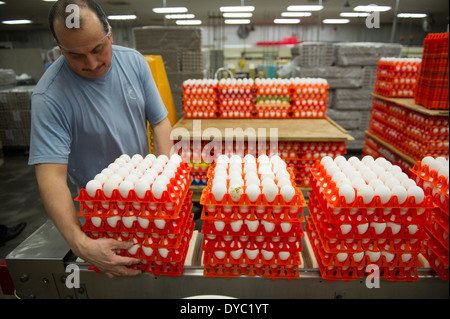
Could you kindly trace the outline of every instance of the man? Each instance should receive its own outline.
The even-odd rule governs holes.
[[[121,154],[145,154],[149,152],[146,121],[152,126],[156,154],[169,155],[172,144],[170,138],[171,124],[167,117],[168,113],[162,101],[148,65],[142,55],[134,50],[113,45],[112,30],[102,9],[93,0],[60,0],[52,6],[49,16],[50,28],[62,54],[45,73],[37,85],[32,96],[32,125],[29,164],[34,165],[40,193],[47,212],[75,254],[98,268],[110,277],[124,275],[134,275],[141,272],[125,266],[139,263],[138,259],[116,255],[117,250],[130,248],[132,244],[105,238],[94,240],[82,232],[72,197],[67,182],[68,177],[81,189],[88,181]]]

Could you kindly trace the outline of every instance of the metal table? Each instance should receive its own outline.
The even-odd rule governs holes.
[[[143,298],[173,299],[186,298],[201,295],[218,295],[236,298],[267,299],[350,298],[381,298],[385,299],[436,298],[449,298],[449,283],[439,278],[430,267],[418,269],[420,280],[412,282],[392,282],[380,279],[380,288],[367,288],[364,279],[346,282],[342,281],[329,281],[322,278],[318,269],[311,266],[307,252],[303,255],[305,267],[300,269],[300,278],[291,280],[244,276],[229,279],[204,277],[201,262],[201,233],[191,246],[193,259],[185,265],[182,275],[172,278],[162,275],[158,277],[148,273],[132,277],[118,277],[111,279],[103,274],[88,270],[88,264],[78,259],[72,252],[52,222],[48,220],[36,231],[6,257],[6,263],[16,289],[16,295],[20,298]],[[66,279],[74,273],[72,269],[66,270],[67,265],[76,265],[79,269],[79,288],[67,288]]]

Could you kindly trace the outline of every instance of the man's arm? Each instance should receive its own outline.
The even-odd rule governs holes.
[[[170,157],[170,152],[173,146],[173,142],[170,137],[172,126],[167,116],[165,119],[158,123],[151,126],[153,131],[153,139],[155,151],[155,155],[161,155],[163,154]]]
[[[131,269],[124,266],[139,263],[139,259],[120,256],[115,253],[116,250],[131,248],[132,243],[119,241],[105,238],[97,239],[91,239],[81,230],[75,207],[73,201],[70,190],[67,184],[67,165],[63,164],[36,164],[35,171],[39,189],[46,211],[74,253],[79,257],[95,266],[105,273],[109,277],[124,275],[133,275],[141,273],[140,271]]]

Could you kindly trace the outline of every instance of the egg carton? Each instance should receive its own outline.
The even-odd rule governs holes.
[[[204,264],[204,270],[203,275],[206,277],[216,278],[217,277],[224,277],[227,279],[244,275],[250,277],[259,276],[275,280],[280,279],[285,279],[290,280],[299,278],[299,267],[292,265],[273,265],[251,264]]]
[[[213,108],[208,106],[209,107],[194,107],[196,108],[190,107],[183,107],[184,117],[187,118],[191,119],[202,118],[218,118],[218,112],[216,107]]]
[[[423,267],[418,258],[419,253],[393,253],[382,251],[373,252],[369,251],[364,251],[356,253],[348,253],[344,252],[336,253],[326,253],[319,243],[314,248],[318,256],[320,256],[323,266],[328,267],[365,267],[369,265],[376,265],[379,267],[396,267],[400,268],[419,267]]]
[[[140,270],[147,273],[151,273],[155,276],[164,275],[168,275],[169,277],[173,277],[181,275],[183,270],[185,261],[188,251],[188,244],[187,244],[180,258],[178,253],[177,255],[178,262],[173,261],[151,260],[143,260],[139,263],[135,265],[127,266],[129,268]],[[194,223],[192,223],[190,232],[184,237],[179,238],[185,238],[185,242],[189,243],[190,239],[192,236]],[[100,274],[100,270],[92,265],[90,265],[88,269]],[[171,259],[166,257],[167,258],[159,258],[162,259]]]
[[[151,192],[147,191],[143,199],[139,199],[136,194],[135,190],[130,190],[128,198],[123,198],[118,190],[113,190],[111,198],[106,198],[102,192],[98,189],[95,197],[91,198],[83,188],[80,192],[80,194],[75,200],[81,201],[80,210],[80,215],[90,216],[94,213],[104,215],[114,209],[121,211],[127,211],[136,214],[148,210],[150,213],[148,217],[161,218],[170,218],[174,219],[178,217],[184,200],[189,191],[189,186],[191,183],[191,177],[189,173],[185,178],[187,182],[176,181],[171,183],[167,190],[162,193],[161,199],[155,199]]]
[[[349,253],[357,253],[363,251],[373,251],[371,252],[386,251],[392,253],[419,253],[424,251],[424,241],[416,239],[386,239],[382,238],[378,239],[374,239],[366,238],[367,239],[349,238],[345,239],[339,238],[328,238],[326,237],[320,224],[316,224],[315,220],[309,216],[307,218],[307,224],[305,224],[305,230],[312,231],[317,235],[324,249],[328,253],[338,253],[342,252]]]
[[[150,212],[146,210],[142,210],[139,214],[131,210],[124,210],[123,212],[113,209],[107,214],[96,215],[95,213],[90,215],[81,214],[87,219],[82,227],[83,231],[100,232],[100,231],[111,232],[140,233],[145,234],[153,233],[158,234],[179,234],[184,224],[187,216],[191,210],[193,205],[191,200],[192,192],[190,192],[188,197],[185,198],[184,204],[181,208],[177,218],[170,218],[166,219],[162,218],[154,218]]]
[[[321,258],[316,249],[312,249],[317,261],[322,278],[332,281],[337,280],[342,280],[346,282],[363,278],[367,278],[370,273],[367,270],[367,266],[328,266],[324,265]],[[413,281],[420,280],[417,271],[417,267],[379,267],[379,278],[394,282],[399,281]],[[308,223],[305,228],[307,236],[308,236],[311,242],[315,235],[308,226]]]
[[[315,221],[315,224],[321,224],[321,228],[325,237],[331,239],[396,239],[423,240],[429,237],[426,230],[426,224],[396,223],[386,221],[370,222],[366,221],[358,224],[334,224],[328,223],[324,213],[322,213],[320,207],[316,205],[310,200],[309,206],[309,210]]]
[[[275,106],[263,107],[259,107],[255,106],[255,117],[258,118],[281,118],[279,119],[286,118],[290,118],[290,116],[289,107],[281,107]]]
[[[304,107],[292,106],[291,109],[291,118],[326,118],[327,106],[308,107]]]
[[[252,106],[219,106],[218,112],[219,114],[219,118],[253,118],[254,116],[254,107]]]
[[[438,241],[440,245],[442,245],[443,248],[448,251],[449,249],[449,234],[448,230],[446,230],[437,222],[427,227],[427,230],[430,235],[431,238],[432,236],[434,240]]]
[[[449,250],[443,246],[440,242],[433,237],[430,238],[430,239],[426,241],[425,245],[426,249],[427,254],[428,253],[432,252],[439,260],[443,265],[444,267],[448,268],[449,266]]]
[[[422,180],[428,182],[434,187],[439,189],[443,195],[449,198],[449,184],[448,177],[442,176],[444,175],[439,176],[436,170],[432,169],[426,164],[422,165],[420,161],[417,161],[414,166],[411,170],[411,172]]]
[[[311,172],[311,184],[314,188],[315,195],[321,194],[328,204],[331,209],[340,208],[356,209],[397,208],[407,210],[416,210],[425,213],[433,208],[433,202],[431,196],[425,196],[421,203],[416,203],[415,198],[410,196],[401,204],[399,204],[397,196],[393,195],[390,199],[383,204],[381,201],[380,196],[375,195],[371,202],[366,204],[361,196],[357,194],[355,200],[351,203],[346,203],[345,197],[339,195],[338,188],[332,178],[327,174],[320,161],[316,161],[315,166],[310,168]]]
[[[294,224],[286,222],[278,223],[269,222],[264,220],[260,221],[258,220],[254,221],[242,220],[223,222],[225,221],[213,221],[203,220],[202,234],[225,236],[262,236],[266,237],[270,236],[281,237],[300,237],[304,235],[300,224]]]
[[[189,245],[189,241],[191,237],[194,230],[193,215],[192,213],[188,218],[188,222],[185,229],[184,233],[180,234],[181,239],[180,244],[176,247],[171,248],[163,247],[155,247],[151,239],[151,236],[147,236],[144,241],[140,242],[136,237],[133,238],[134,246],[128,250],[123,251],[122,253],[124,256],[136,258],[143,260],[151,261],[166,262],[181,262],[184,256],[184,254],[188,249]]]
[[[442,262],[441,258],[437,255],[431,247],[433,247],[432,245],[430,246],[429,247],[427,242],[425,245],[426,246],[427,252],[424,256],[424,257],[428,262],[433,270],[439,275],[441,279],[448,281],[449,281],[449,269],[448,265],[446,266],[444,262]]]
[[[231,222],[241,220],[248,220],[252,221],[259,220],[265,220],[270,222],[281,223],[286,222],[296,224],[304,222],[304,212],[303,207],[258,206],[224,206],[204,205],[203,207],[201,216],[202,220],[214,221],[218,220]]]
[[[273,250],[273,248],[268,249],[267,247],[276,247],[280,250],[302,252],[301,240],[303,233],[299,237],[291,236],[292,237],[258,236],[222,236],[218,235],[204,234],[202,248],[206,251],[224,250],[229,251],[236,250],[241,248],[252,249],[250,250],[260,249]]]

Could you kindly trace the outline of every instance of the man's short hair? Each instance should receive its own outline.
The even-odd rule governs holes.
[[[86,7],[93,11],[97,16],[101,22],[106,35],[109,31],[109,23],[107,19],[106,15],[102,9],[99,4],[92,0],[60,0],[53,4],[49,12],[49,23],[50,29],[57,43],[60,43],[55,33],[54,26],[54,21],[59,18],[65,19],[72,13],[70,12],[66,12],[66,7],[72,4],[77,5],[80,7]],[[82,22],[80,19],[80,25]]]

